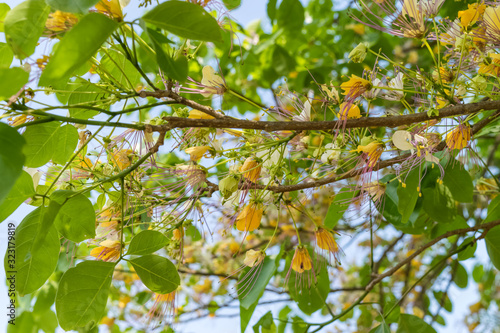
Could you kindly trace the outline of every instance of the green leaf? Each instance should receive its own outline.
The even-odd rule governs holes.
[[[4,32],[4,21],[7,14],[10,10],[10,7],[5,3],[0,3],[0,32]]]
[[[413,315],[405,314],[401,314],[396,333],[437,333],[434,328],[418,317]]]
[[[56,134],[60,124],[59,122],[49,122],[27,127],[23,137],[25,138],[27,145],[24,150],[26,157],[25,166],[36,168],[45,165],[52,157],[55,147]]]
[[[26,142],[20,134],[13,128],[4,123],[0,123],[0,175],[1,173],[0,182],[0,204],[2,204],[5,199],[9,194],[12,188],[15,186],[17,178],[21,175],[23,165],[25,161],[25,157],[22,152]]]
[[[44,86],[58,84],[62,80],[69,78],[74,72],[93,56],[116,28],[118,24],[104,15],[97,13],[90,13],[82,18],[71,30],[67,32],[59,44],[54,54],[49,61],[40,78],[39,85]]]
[[[271,67],[280,75],[286,76],[295,69],[295,59],[289,55],[286,49],[276,44],[273,49]]]
[[[277,0],[269,0],[267,6],[267,14],[272,24],[276,17],[277,7],[276,9],[277,4]]]
[[[22,87],[27,83],[29,78],[29,74],[22,69],[18,67],[14,67],[12,68],[0,68],[0,76],[3,80],[0,80],[0,100],[4,100],[8,99],[19,92]]]
[[[295,33],[301,30],[303,26],[305,17],[304,10],[303,6],[299,0],[283,0],[279,7],[277,14],[277,19],[278,25],[286,31],[290,33]]]
[[[27,199],[34,195],[35,193],[32,177],[25,171],[21,171],[21,174],[7,196],[1,204],[0,207],[0,222],[4,221],[8,217]]]
[[[291,311],[290,307],[286,306],[280,310],[278,318],[279,318],[277,333],[284,333],[287,325],[288,323],[288,316]]]
[[[215,42],[222,42],[221,30],[216,20],[200,6],[192,3],[177,1],[167,1],[155,7],[143,17],[144,21],[166,30],[178,36],[188,39]]]
[[[75,267],[67,270],[62,277],[60,281],[56,296],[56,312],[59,324],[64,330],[75,330],[81,328],[89,329],[97,324],[104,313],[114,270],[116,263],[99,261],[85,261],[80,263]]]
[[[466,228],[470,227],[469,226],[463,217],[459,215],[457,215],[452,223],[439,223],[435,225],[432,229],[431,234],[431,238],[436,238],[444,234],[449,231]]]
[[[5,262],[5,271],[17,271],[16,276],[16,290],[21,295],[32,293],[42,286],[52,273],[57,265],[60,245],[57,230],[52,226],[46,232],[45,240],[37,250],[34,250],[33,246],[43,220],[44,216],[47,212],[47,208],[39,207],[25,217],[16,230],[15,259],[15,268],[10,260],[9,252],[6,253]]]
[[[63,165],[67,162],[75,150],[79,140],[79,136],[78,131],[73,125],[68,124],[58,128],[55,134],[54,141],[54,148],[52,156],[52,162]]]
[[[461,264],[457,264],[457,266],[453,280],[458,287],[463,289],[467,287],[468,283],[468,274],[466,270]]]
[[[405,224],[409,221],[410,217],[414,210],[416,204],[419,197],[419,192],[420,168],[416,167],[411,171],[407,174],[406,178],[403,176],[405,187],[403,187],[403,183],[400,183],[397,192],[399,198],[398,209],[399,212],[402,216],[401,223]]]
[[[100,107],[96,102],[100,99],[104,99],[108,97],[107,91],[106,92],[95,85],[91,83],[80,86],[73,91],[70,95],[68,99],[68,104],[72,105],[91,106],[87,104],[92,104],[95,106]],[[69,110],[70,116],[75,118],[82,119],[88,119],[93,117],[99,114],[99,111],[89,109],[83,108],[70,108]]]
[[[493,265],[500,271],[500,225],[490,229],[485,238],[486,246],[488,255]]]
[[[473,184],[472,179],[468,171],[466,171],[461,163],[457,161],[450,161],[445,169],[445,175],[443,179],[443,183],[447,186],[455,200],[461,202],[472,202],[473,198],[473,192],[474,188]]]
[[[32,244],[33,251],[37,251],[43,244],[48,234],[47,230],[49,230],[53,227],[56,216],[62,204],[52,199],[53,195],[57,195],[58,192],[71,192],[69,191],[63,191],[59,190],[61,191],[56,191],[51,195],[51,199],[48,207],[44,207],[44,215],[38,227],[38,230],[36,236],[33,241],[33,246]]]
[[[333,200],[330,205],[326,215],[323,221],[323,224],[325,227],[333,229],[344,214],[353,200],[351,199],[355,196],[356,192],[346,187],[341,189],[335,196]]]
[[[110,49],[106,53],[102,58],[100,62],[101,66],[106,69],[110,76],[124,87],[130,89],[135,90],[136,86],[141,83],[141,75],[131,62],[120,52]]]
[[[261,297],[267,285],[277,269],[275,261],[267,257],[266,257],[260,265],[252,267],[246,267],[240,275],[237,286],[238,296],[240,302],[240,306],[248,310],[254,303],[258,303],[258,301]]]
[[[9,44],[4,43],[0,43],[0,67],[10,67],[11,64],[14,56],[13,52],[8,45]],[[4,5],[2,4],[0,4],[0,5]]]
[[[95,212],[92,204],[89,199],[82,194],[78,194],[64,201],[57,214],[54,223],[59,232],[67,239],[77,243],[87,239],[95,237]],[[51,196],[51,200],[56,194],[60,191],[56,191]],[[74,194],[72,191],[66,197]]]
[[[15,325],[7,325],[7,333],[38,333],[38,328],[35,323],[34,317],[32,312],[27,311],[23,311],[19,316],[20,317],[15,318]]]
[[[56,314],[49,308],[46,310],[48,310],[43,316],[39,317],[35,317],[36,321],[36,322],[41,330],[46,333],[55,333],[55,332],[58,327],[58,323]]]
[[[152,30],[146,28],[148,35],[152,42],[154,49],[156,53],[156,60],[162,71],[169,77],[180,82],[184,82],[187,78],[188,72],[188,67],[187,58],[180,53],[176,58],[172,57],[164,51],[161,41],[158,38],[156,33]]]
[[[484,269],[483,265],[477,263],[473,270],[472,275],[475,282],[478,283],[483,279],[484,275]]]
[[[241,332],[245,332],[249,322],[254,312],[257,305],[257,303],[255,303],[250,306],[250,308],[246,309],[240,305],[240,326]]]
[[[449,223],[454,221],[456,214],[455,202],[449,189],[445,186],[441,184],[436,184],[435,188],[423,188],[423,208],[431,218],[438,222],[443,223]]]
[[[157,231],[151,230],[144,230],[133,237],[128,248],[127,255],[141,255],[150,254],[164,247],[169,241],[163,234]]]
[[[381,324],[369,331],[371,332],[368,333],[391,333],[389,326],[385,323],[381,323]]]
[[[241,0],[223,0],[224,5],[225,5],[228,10],[232,10],[235,9],[241,5]]]
[[[257,323],[253,326],[253,329],[254,333],[261,333],[259,332],[266,333],[275,333],[276,331],[276,326],[273,320],[272,312],[268,311],[265,315],[261,317]]]
[[[458,253],[458,260],[460,261],[468,259],[474,256],[475,252],[477,248],[477,242],[474,242],[474,237],[470,237],[463,240],[459,247],[461,247],[465,245],[469,245],[464,250]]]
[[[56,288],[53,283],[50,281],[44,285],[37,293],[36,297],[36,301],[33,309],[33,313],[39,316],[47,312],[51,307],[55,300],[56,292]]]
[[[316,276],[311,278],[310,286],[309,284],[308,277],[304,274],[313,273],[311,272],[304,272],[301,276],[294,271],[290,272],[290,276],[288,286],[291,298],[295,300],[301,311],[308,315],[310,315],[325,306],[325,302],[330,289],[328,273],[326,267],[319,272],[315,272]]]
[[[39,39],[45,28],[45,24],[50,11],[50,7],[46,5],[44,0],[28,0],[23,2],[8,12],[4,21],[4,28],[6,40],[16,55],[21,60],[33,54]]]
[[[157,255],[149,254],[130,260],[130,262],[143,283],[152,291],[161,294],[169,293],[177,289],[180,283],[180,278],[174,264],[166,258]]]
[[[87,12],[89,8],[93,6],[99,2],[99,0],[45,0],[47,4],[51,6],[53,9],[58,10],[65,12],[83,14]]]
[[[492,222],[498,220],[500,220],[500,195],[497,195],[490,203],[488,206],[488,210],[486,218],[483,222],[483,223],[487,223]]]
[[[307,323],[305,323],[303,319],[297,316],[294,316],[293,318],[292,327],[293,333],[305,333],[308,331],[308,327]]]

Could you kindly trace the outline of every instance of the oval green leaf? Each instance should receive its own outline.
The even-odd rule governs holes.
[[[500,271],[500,225],[491,229],[487,234],[485,238],[487,251],[489,257],[493,265]]]
[[[0,68],[0,76],[3,80],[0,80],[0,100],[4,100],[8,99],[19,92],[23,86],[27,83],[29,78],[29,74],[22,69],[18,67],[12,68]]]
[[[70,198],[62,205],[57,214],[54,223],[59,232],[66,238],[77,243],[87,239],[95,237],[95,212],[92,204],[89,199],[82,194],[79,194]]]
[[[116,264],[114,263],[98,261],[85,261],[80,263],[75,267],[67,270],[60,280],[59,287],[56,296],[56,311],[59,324],[64,330],[76,330],[80,328],[84,328],[89,329],[97,324],[104,313],[108,297],[109,289],[111,284],[113,272]]]
[[[21,171],[21,174],[7,196],[4,200],[0,206],[0,222],[4,221],[8,217],[27,199],[34,195],[35,193],[32,177],[25,171]]]
[[[192,3],[179,1],[167,1],[155,7],[143,17],[144,21],[166,30],[171,33],[184,38],[212,42],[222,42],[221,30],[216,20],[200,6]]]
[[[27,145],[24,150],[26,157],[25,166],[36,168],[44,165],[51,159],[55,149],[56,139],[56,134],[60,124],[59,122],[49,122],[27,127],[27,128],[23,136],[26,140]]]
[[[468,171],[466,171],[461,163],[457,161],[450,161],[445,169],[445,175],[443,179],[443,183],[447,186],[456,201],[463,202],[472,202],[473,198],[473,192],[474,188],[473,184],[472,179]]]
[[[177,289],[180,283],[180,278],[174,264],[166,258],[157,255],[149,254],[130,260],[130,261],[141,280],[151,291],[162,294],[169,293]]]
[[[40,207],[35,210],[26,216],[16,230],[15,259],[15,268],[9,261],[9,252],[7,251],[5,259],[5,268],[8,275],[8,271],[17,271],[16,276],[16,290],[22,295],[32,293],[43,285],[53,272],[57,264],[60,246],[57,230],[53,226],[48,229],[44,241],[37,250],[32,249],[43,219],[47,211],[46,207]]]
[[[34,53],[37,43],[45,28],[45,24],[50,11],[50,7],[46,5],[45,0],[28,0],[21,3],[7,13],[4,22],[4,28],[6,39],[16,56],[21,60],[29,56]]]
[[[164,247],[168,243],[168,239],[161,233],[157,231],[151,230],[144,230],[132,238],[131,242],[128,249],[127,255],[143,255],[150,254]]]
[[[401,314],[396,333],[413,333],[417,332],[422,333],[436,333],[435,329],[417,316],[406,314]]]
[[[75,150],[79,140],[78,130],[71,124],[67,124],[58,128],[55,134],[54,143],[54,149],[52,157],[52,161],[55,163],[64,165],[69,159]]]

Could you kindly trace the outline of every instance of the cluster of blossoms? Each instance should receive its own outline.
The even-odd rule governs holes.
[[[439,113],[448,106],[464,104],[494,85],[488,98],[495,98],[499,84],[492,79],[500,74],[500,5],[471,4],[452,22],[436,19],[443,0],[408,0],[393,2],[380,0],[370,4],[360,3],[362,16],[356,19],[372,27],[402,37],[414,39],[428,47],[435,65],[433,74],[422,73],[418,67],[403,67],[380,52],[375,53],[365,41],[355,47],[349,55],[351,61],[362,64],[369,55],[375,56],[375,66],[360,73],[353,73],[301,94],[280,85],[275,97],[277,105],[263,110],[271,120],[301,124],[335,120],[334,126],[325,130],[279,131],[201,127],[169,129],[162,138],[153,133],[169,123],[169,119],[199,121],[233,118],[196,102],[182,108],[172,107],[161,116],[144,121],[145,130],[129,129],[117,135],[100,136],[98,148],[87,150],[89,142],[97,137],[84,128],[79,133],[78,152],[66,167],[51,166],[41,186],[62,189],[90,188],[97,193],[97,228],[95,238],[87,242],[93,248],[86,254],[100,261],[120,262],[133,233],[148,230],[159,231],[170,240],[161,250],[187,272],[202,267],[217,274],[240,275],[237,284],[238,294],[246,296],[254,286],[270,253],[282,244],[288,244],[289,259],[285,284],[292,274],[304,289],[316,282],[316,276],[323,265],[337,266],[341,259],[335,224],[327,221],[330,205],[339,205],[336,215],[353,210],[357,215],[351,219],[366,219],[382,212],[388,183],[398,179],[405,190],[405,180],[412,170],[438,167],[440,173],[438,183],[443,181],[447,161],[471,151],[473,140],[472,115],[440,120]],[[210,65],[200,67],[201,80],[189,77],[186,84],[164,82],[170,96],[201,95],[204,101],[217,95],[222,100],[229,94],[243,102],[250,102],[246,97],[232,89],[226,79]],[[185,287],[205,296],[217,297],[210,279],[192,278],[177,290],[166,294],[154,293],[149,304],[149,324],[157,325],[164,318],[181,311],[178,294]],[[435,119],[387,127],[354,127],[353,123],[377,116],[384,117],[390,123],[393,116],[410,116],[424,112]],[[75,15],[58,11],[51,13],[45,27],[52,37],[68,30],[79,21]],[[95,10],[123,22],[123,10],[128,1],[104,0],[95,5]],[[382,170],[385,161],[397,159],[394,178],[381,181],[390,171]],[[478,190],[486,193],[498,191],[495,182],[482,178]],[[35,118],[22,114],[9,119],[12,126],[19,126]],[[218,244],[205,253],[201,251],[203,240],[216,237]],[[191,0],[202,7],[215,6],[216,1]],[[168,154],[157,154],[159,143],[169,148]],[[43,71],[48,58],[37,59],[37,66]],[[381,101],[392,106],[390,112],[379,107]],[[444,53],[438,57],[429,42],[437,43],[437,52]],[[323,187],[327,179],[339,184]],[[241,267],[230,259],[240,257]],[[137,279],[130,279],[128,286],[134,284]],[[217,292],[224,294],[225,284]],[[421,172],[417,189],[420,194]],[[127,228],[132,231],[130,235],[123,231]]]

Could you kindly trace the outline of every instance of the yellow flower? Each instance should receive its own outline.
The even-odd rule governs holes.
[[[8,118],[9,124],[14,127],[18,126],[25,123],[28,119],[28,117],[26,114],[22,114],[22,115],[11,117]]]
[[[172,239],[178,241],[179,241],[183,238],[184,234],[183,228],[181,227],[173,230],[173,234]]]
[[[484,13],[483,20],[485,24],[488,35],[498,37],[500,30],[500,6],[496,6],[498,7],[489,7],[485,9]]]
[[[461,11],[458,12],[458,17],[460,18],[462,27],[466,29],[469,25],[473,25],[483,14],[485,12],[486,6],[487,5],[475,3],[473,4],[469,4],[467,10]]]
[[[366,153],[368,158],[368,162],[367,163],[368,167],[374,167],[377,162],[379,159],[383,151],[384,145],[381,143],[375,141],[371,141],[368,145],[364,146],[359,145],[357,148],[358,153],[362,152]]]
[[[58,10],[55,12],[50,14],[46,22],[46,28],[51,31],[57,32],[69,30],[70,28],[78,22],[78,18],[74,14],[63,12]]]
[[[348,119],[356,119],[361,117],[360,110],[358,106],[354,104],[351,104],[350,106],[346,103],[341,103],[340,106],[340,111],[338,116],[340,120],[344,121]]]
[[[293,256],[291,265],[292,269],[298,273],[303,273],[304,271],[311,270],[312,268],[312,261],[310,257],[309,253],[306,248],[302,247],[303,246],[298,246],[296,249],[294,256]]]
[[[338,251],[339,249],[337,244],[331,232],[327,231],[327,230],[322,228],[318,228],[315,232],[316,242],[317,246],[321,249],[328,251],[333,254],[335,255]]]
[[[193,286],[193,290],[197,293],[202,294],[207,294],[211,291],[212,287],[212,281],[210,280],[211,279],[205,278],[203,284]]]
[[[458,126],[453,130],[447,134],[446,139],[446,144],[449,149],[458,149],[460,150],[466,147],[471,138],[471,130],[469,126],[463,124]]]
[[[187,118],[194,119],[214,119],[214,117],[204,112],[197,110],[194,109],[189,112],[189,117]]]
[[[489,53],[488,57],[490,57],[492,61],[488,64],[482,63],[479,65],[479,69],[478,73],[481,74],[489,74],[495,76],[499,76],[500,74],[500,54]]]
[[[354,98],[359,96],[363,93],[371,89],[372,85],[368,80],[359,77],[355,75],[351,75],[350,79],[346,82],[343,83],[339,86],[345,91],[341,94],[348,96],[352,96],[350,97]]]
[[[123,170],[131,165],[131,156],[129,155],[133,154],[133,150],[127,149],[125,150],[119,150],[114,153],[111,154],[111,157],[110,162],[117,165],[120,170]]]
[[[120,2],[119,0],[102,0],[97,4],[95,5],[95,9],[96,8],[98,12],[109,15],[110,16],[119,20],[119,21],[123,20],[123,14]]]
[[[261,169],[261,165],[256,162],[252,157],[248,157],[240,168],[240,172],[244,173],[243,174],[243,177],[254,183],[257,181],[260,175]]]
[[[147,314],[151,326],[156,326],[157,321],[165,322],[165,321],[169,322],[172,318],[169,318],[175,314],[175,303],[177,296],[177,290],[166,294],[154,294],[153,297],[154,303],[150,310]]]
[[[411,18],[413,22],[412,24],[402,25],[403,36],[409,38],[422,38],[425,33],[425,26],[423,14],[417,9],[421,8],[417,5],[417,0],[403,0],[402,16],[406,15]]]
[[[261,204],[253,202],[245,206],[243,210],[239,214],[236,219],[236,226],[238,230],[247,232],[252,231],[258,228],[260,224],[263,212],[263,208]]]
[[[217,94],[222,95],[227,89],[226,85],[224,81],[220,76],[216,74],[214,69],[210,66],[204,66],[202,70],[203,76],[201,83],[204,87],[203,92],[200,93],[205,97],[209,97],[213,94]]]
[[[365,25],[360,23],[356,24],[350,24],[345,27],[346,29],[353,30],[356,34],[360,35],[364,35],[365,33]]]
[[[266,255],[264,251],[256,251],[252,249],[251,249],[246,252],[246,253],[244,261],[244,264],[249,267],[253,267],[260,264],[264,259]]]
[[[185,149],[185,152],[191,156],[191,160],[194,161],[199,161],[208,150],[211,147],[207,146],[198,146],[196,147],[192,147]]]
[[[119,241],[107,240],[100,243],[100,246],[91,250],[90,255],[94,257],[99,260],[108,261],[116,261],[120,256],[120,250],[121,246]]]

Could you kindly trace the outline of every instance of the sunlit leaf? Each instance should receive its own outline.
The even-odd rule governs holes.
[[[21,3],[8,12],[3,23],[4,23],[4,29],[7,42],[11,47],[18,58],[23,59],[31,55],[35,50],[35,48],[45,28],[45,23],[48,17],[50,11],[50,7],[46,5],[45,0],[28,0]]]
[[[75,330],[81,328],[89,329],[96,325],[104,313],[112,278],[113,271],[115,267],[116,263],[97,261],[85,261],[80,263],[75,267],[68,269],[61,278],[56,296],[56,312],[59,324],[64,330]]]
[[[213,42],[218,42],[222,41],[220,28],[216,20],[200,6],[192,3],[177,1],[167,1],[155,7],[143,17],[144,21],[153,24],[178,36],[189,39]]]
[[[92,57],[111,34],[117,28],[117,23],[102,14],[96,13],[90,13],[85,16],[68,32],[65,35],[57,47],[56,51],[49,61],[40,78],[39,86],[47,86],[53,84],[58,84],[61,80],[69,78],[73,73],[76,70]]]

